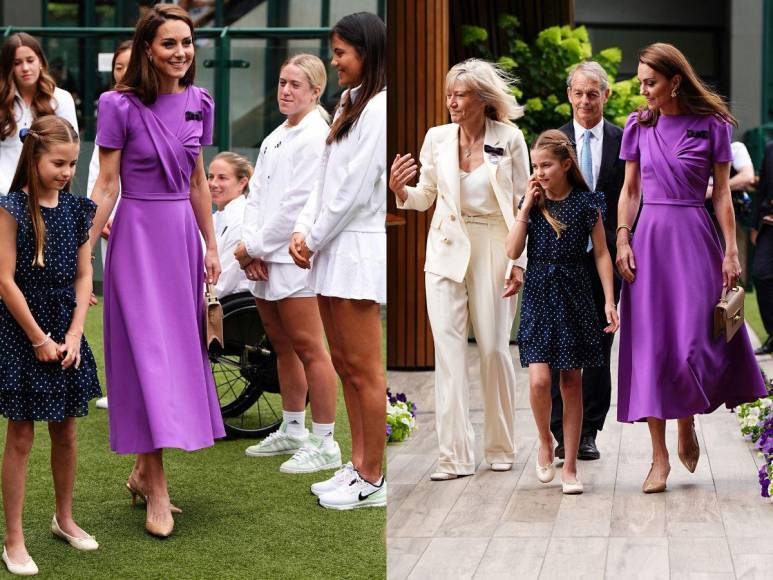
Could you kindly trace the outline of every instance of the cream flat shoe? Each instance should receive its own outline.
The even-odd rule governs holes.
[[[500,462],[496,462],[491,464],[491,470],[499,472],[510,471],[512,468],[512,463]]]
[[[536,471],[537,477],[541,483],[548,483],[552,481],[555,477],[556,471],[553,458],[548,466],[541,466],[539,463],[539,452],[538,450],[536,465]]]
[[[562,481],[562,493],[568,495],[577,495],[582,494],[584,490],[583,485],[579,480],[572,482],[566,482]]]
[[[442,472],[435,472],[430,475],[430,480],[435,481],[444,481],[456,479],[459,477],[457,474]]]
[[[93,536],[87,535],[86,537],[80,538],[72,536],[63,531],[59,525],[55,515],[54,515],[51,526],[51,530],[54,535],[65,540],[73,547],[78,550],[85,551],[93,551],[98,549],[99,545]]]
[[[5,564],[7,569],[11,574],[23,576],[30,576],[37,575],[39,571],[37,566],[30,556],[24,563],[14,563],[9,559],[5,545],[3,548],[2,559]]]

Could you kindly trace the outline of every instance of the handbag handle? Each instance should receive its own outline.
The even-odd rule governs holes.
[[[726,303],[727,301],[726,297],[729,290],[728,288],[723,286],[722,292],[721,295],[720,302]],[[732,287],[733,292],[738,290],[738,286],[737,284]]]
[[[219,303],[219,300],[214,290],[213,285],[206,281],[205,286],[205,299],[208,304]]]

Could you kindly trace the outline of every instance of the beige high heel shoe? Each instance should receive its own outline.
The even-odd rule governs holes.
[[[174,521],[170,508],[169,516],[169,520],[165,522],[161,522],[151,521],[149,518],[149,509],[146,517],[145,528],[148,533],[159,538],[167,538],[172,534],[174,527]]]
[[[131,495],[132,508],[136,507],[137,499],[139,497],[147,505],[147,499],[144,491],[130,476],[126,484],[127,489]],[[170,502],[170,510],[173,514],[176,513],[181,514],[182,510]]]
[[[654,463],[653,463],[647,476],[642,486],[642,490],[644,494],[660,493],[665,491],[667,487],[666,481],[669,473],[670,473],[670,464],[665,477],[661,479],[656,478],[653,474]]]
[[[694,473],[700,457],[700,447],[694,425],[694,418],[691,425],[691,442],[687,445],[682,445],[681,437],[678,446],[678,455],[681,462],[690,473]]]

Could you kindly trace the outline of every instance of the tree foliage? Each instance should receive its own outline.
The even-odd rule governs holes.
[[[481,27],[463,26],[463,44],[472,48],[480,57],[496,62],[505,70],[518,79],[517,86],[513,88],[513,93],[526,110],[526,115],[517,122],[529,141],[545,129],[558,127],[566,123],[571,116],[571,108],[566,95],[566,78],[570,67],[584,60],[593,60],[599,63],[609,75],[611,95],[604,109],[605,118],[622,127],[629,113],[646,102],[639,94],[638,82],[635,78],[614,82],[622,56],[620,48],[606,48],[594,54],[586,27],[555,26],[542,30],[532,44],[525,42],[520,31],[520,22],[512,15],[502,14],[497,24],[507,37],[507,54],[493,55],[487,47],[488,31]]]

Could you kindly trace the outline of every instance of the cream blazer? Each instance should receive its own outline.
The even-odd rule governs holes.
[[[427,240],[425,271],[447,278],[459,283],[463,281],[470,260],[471,248],[466,225],[461,217],[460,178],[458,150],[459,127],[456,123],[430,128],[425,138],[420,155],[421,170],[417,187],[405,187],[408,197],[404,203],[397,198],[397,208],[425,211],[436,201],[435,208]],[[484,145],[496,149],[501,149],[502,154],[484,152],[484,160],[496,198],[509,230],[514,226],[518,204],[526,189],[529,173],[528,151],[522,132],[515,126],[487,119]],[[507,271],[508,276],[513,265],[526,269],[526,251],[517,260],[511,261]]]

